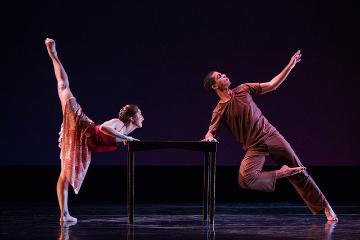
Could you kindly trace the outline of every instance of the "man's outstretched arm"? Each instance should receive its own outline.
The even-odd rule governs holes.
[[[277,89],[280,85],[287,77],[291,71],[300,60],[301,62],[301,52],[299,49],[292,57],[289,62],[287,66],[277,75],[270,81],[269,82],[261,83],[260,82],[261,89],[262,87],[262,94],[264,94]]]

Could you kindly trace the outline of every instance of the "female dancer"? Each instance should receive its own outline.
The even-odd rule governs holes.
[[[61,172],[57,184],[57,193],[60,210],[60,222],[75,222],[78,220],[71,216],[68,209],[68,189],[69,183],[73,188],[75,193],[78,193],[85,176],[91,160],[91,152],[103,152],[112,151],[117,149],[117,143],[124,141],[139,141],[127,135],[136,129],[142,127],[142,123],[144,119],[139,108],[135,105],[127,105],[122,108],[119,113],[119,117],[105,122],[99,126],[86,116],[70,90],[68,77],[63,66],[58,58],[54,40],[47,38],[45,44],[49,55],[52,61],[57,82],[58,95],[61,102],[63,116],[63,120],[60,133],[59,146],[61,149],[60,157],[61,161]]]

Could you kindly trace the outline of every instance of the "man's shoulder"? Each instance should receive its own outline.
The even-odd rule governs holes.
[[[243,83],[234,88],[233,91],[235,94],[244,93],[258,93],[262,90],[261,89],[260,83],[256,82],[250,82],[248,83]]]
[[[247,85],[246,87],[246,83],[241,83],[243,84],[240,84],[232,89],[232,92],[236,94],[242,92],[246,91]]]
[[[223,105],[225,104],[222,104],[218,101],[213,109],[213,113],[217,113],[222,111],[221,110],[224,106]]]

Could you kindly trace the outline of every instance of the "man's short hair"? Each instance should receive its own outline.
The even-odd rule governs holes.
[[[213,76],[213,73],[216,71],[212,71],[208,73],[205,77],[203,81],[203,85],[205,89],[209,91],[213,90],[212,86],[215,84],[215,80]]]

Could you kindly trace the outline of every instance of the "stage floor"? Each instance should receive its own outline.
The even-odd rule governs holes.
[[[93,204],[71,205],[71,212],[79,221],[75,224],[59,225],[58,218],[58,211],[56,203],[18,203],[14,204],[2,203],[1,208],[0,239],[84,239],[88,240],[97,239],[219,239],[348,239],[360,239],[360,206],[349,205],[333,206],[339,218],[339,222],[335,224],[327,224],[323,215],[313,216],[304,205],[285,203],[250,203],[216,204],[215,224],[208,226],[202,220],[202,209],[200,204],[175,204],[135,205],[135,225],[127,225],[126,205],[102,204]]]

